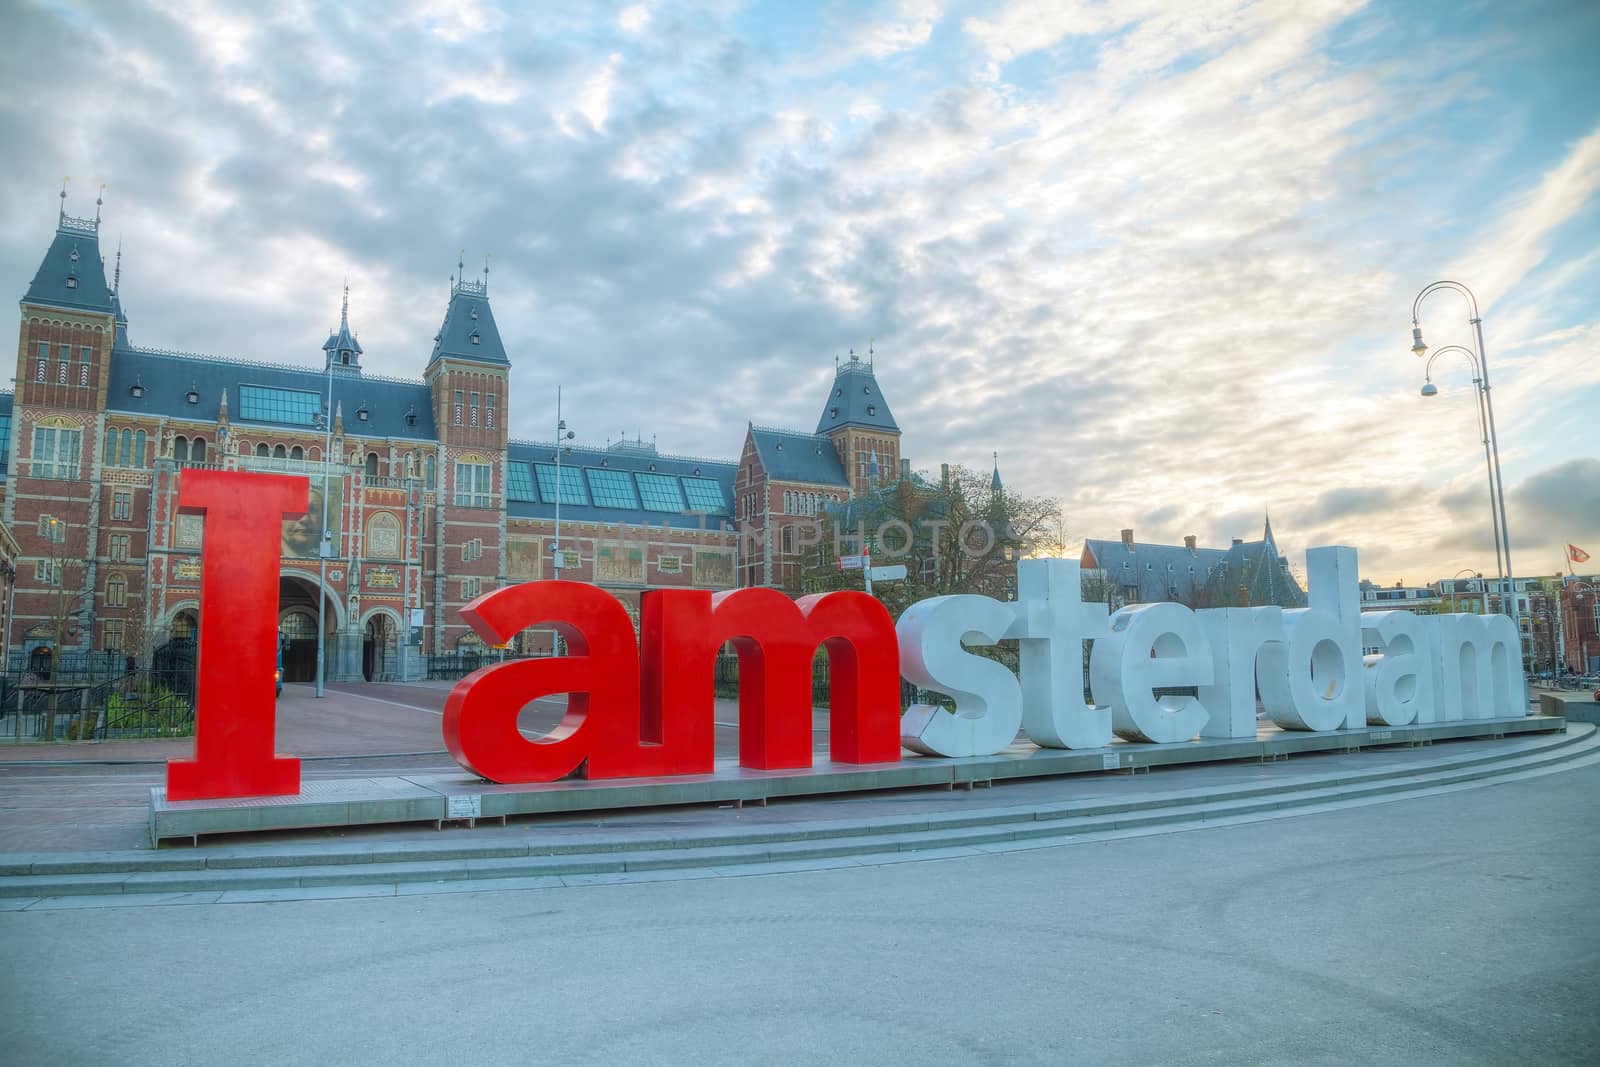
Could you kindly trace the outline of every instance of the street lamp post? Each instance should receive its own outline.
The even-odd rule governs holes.
[[[564,493],[561,464],[563,452],[567,447],[566,442],[575,438],[575,431],[569,430],[562,416],[561,401],[561,388],[558,384],[557,395],[557,417],[555,431],[555,491],[554,536],[552,551],[552,567],[558,579],[565,564],[564,555],[561,545],[561,500]],[[554,631],[552,638],[552,654],[562,653],[562,639],[559,631]]]
[[[1503,516],[1496,506],[1496,467],[1493,461],[1485,409],[1486,393],[1483,374],[1479,359],[1471,350],[1459,345],[1449,345],[1432,351],[1425,366],[1425,382],[1421,390],[1421,396],[1432,398],[1439,392],[1431,379],[1433,367],[1440,356],[1453,353],[1461,355],[1472,366],[1475,397],[1475,406],[1485,458],[1496,557],[1497,575],[1504,593],[1505,565],[1502,555],[1504,539]]]
[[[1512,566],[1496,428],[1481,317],[1475,295],[1463,283],[1442,279],[1424,287],[1415,298],[1413,305],[1413,353],[1419,357],[1427,354],[1428,348],[1422,337],[1419,314],[1422,302],[1433,293],[1442,289],[1453,289],[1467,300],[1476,341],[1474,367],[1481,380],[1479,386],[1488,434],[1493,500],[1498,512],[1498,531],[1504,554],[1504,565],[1501,580],[1503,600],[1502,608],[1516,623],[1520,642],[1521,620],[1516,601],[1514,572]],[[1424,387],[1422,395],[1433,396],[1438,392],[1429,381]]]
[[[327,598],[327,562],[330,552],[331,535],[328,526],[328,506],[329,464],[332,445],[333,417],[333,374],[334,360],[331,352],[327,361],[327,401],[323,417],[325,432],[325,444],[322,456],[323,480],[321,507],[322,508],[319,545],[319,582],[317,616],[317,653],[315,697],[324,698],[326,679],[325,648],[326,639],[325,624],[325,605]]]

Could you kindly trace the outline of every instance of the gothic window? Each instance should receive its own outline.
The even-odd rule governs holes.
[[[426,458],[426,476],[425,480],[428,487],[433,488],[436,483],[437,465],[435,455],[429,454]]]
[[[103,466],[118,466],[118,444],[120,439],[116,428],[107,429],[104,445]]]
[[[191,441],[190,452],[190,458],[192,462],[199,463],[204,462],[206,458],[206,443],[204,439],[200,437],[196,437]]]
[[[147,438],[145,430],[139,429],[134,436],[133,453],[127,464],[134,467],[146,467],[146,446]]]
[[[491,392],[486,395],[486,427],[491,429],[494,427],[495,407],[495,394]]]
[[[174,439],[173,446],[173,452],[174,460],[179,463],[186,463],[189,457],[189,450],[188,441],[185,436],[179,435]]]
[[[462,390],[454,390],[454,407],[453,424],[457,426],[462,425],[464,395]]]
[[[470,415],[470,423],[473,428],[479,426],[479,406],[480,394],[477,392],[472,392],[471,396]]]
[[[379,459],[376,452],[369,452],[365,459],[364,469],[367,477],[377,477],[379,469]]]

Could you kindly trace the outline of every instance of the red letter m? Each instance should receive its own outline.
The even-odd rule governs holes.
[[[894,762],[900,758],[898,649],[892,620],[880,602],[862,593],[847,591],[807,596],[796,602],[774,589],[753,588],[716,593],[682,590],[651,591],[644,594],[641,613],[642,668],[641,739],[675,750],[671,763],[709,773],[713,768],[714,669],[721,645],[732,641],[739,658],[739,733],[741,766],[758,769],[806,768],[812,766],[812,661],[819,646],[827,649],[830,666],[830,757],[844,763]]]

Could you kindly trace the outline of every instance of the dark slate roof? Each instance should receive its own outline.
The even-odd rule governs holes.
[[[848,425],[898,433],[899,429],[874,377],[872,365],[852,355],[848,361],[840,365],[821,414],[816,432],[820,434]]]
[[[571,446],[561,459],[562,468],[598,468],[714,480],[721,487],[726,514],[719,516],[688,515],[637,508],[624,508],[562,503],[560,510],[562,521],[632,525],[670,526],[674,528],[699,529],[703,521],[705,529],[733,530],[734,482],[738,464],[728,461],[658,454],[652,447],[632,447],[621,445],[605,448]],[[508,517],[554,519],[555,501],[546,501],[539,491],[532,464],[554,464],[555,445],[543,442],[511,441],[508,446],[508,464],[527,464],[538,501],[507,501]],[[588,493],[588,480],[585,474],[585,489]]]
[[[758,457],[769,479],[778,481],[835,486],[848,486],[849,482],[833,444],[824,436],[796,431],[752,426],[749,431],[756,448]]]
[[[328,376],[322,369],[290,367],[120,346],[113,351],[107,401],[108,411],[215,421],[223,392],[227,390],[230,421],[237,426],[273,425],[243,418],[239,392],[240,384],[314,392],[325,399],[328,389]],[[374,378],[334,376],[332,392],[335,410],[342,408],[345,432],[353,436],[436,440],[430,390],[425,383]],[[190,405],[185,397],[192,385],[200,401]],[[144,388],[142,397],[131,396],[130,389],[136,382]],[[364,423],[356,414],[364,405],[370,415]],[[415,410],[415,424],[406,422],[407,411]],[[304,432],[305,425],[281,424]]]
[[[1192,607],[1238,607],[1238,586],[1245,585],[1250,605],[1305,606],[1305,597],[1271,539],[1236,543],[1225,549],[1136,543],[1130,548],[1120,540],[1086,540],[1084,566],[1097,566],[1104,574],[1109,590],[1135,604],[1174,600]]]
[[[1131,602],[1150,603],[1174,599],[1188,605],[1197,604],[1214,567],[1226,562],[1228,550],[1207,548],[1135,543],[1131,548],[1119,540],[1090,539],[1085,542],[1086,553],[1104,574],[1108,587]],[[1125,592],[1131,585],[1138,590],[1131,594]]]
[[[25,302],[73,309],[112,312],[112,300],[98,246],[98,221],[73,219],[62,214],[56,233],[24,298]],[[73,287],[68,284],[69,276],[77,281]]]
[[[452,295],[429,361],[429,365],[442,358],[447,358],[502,365],[509,362],[488,301],[486,282],[458,282],[452,288]],[[471,341],[475,334],[479,343]]]
[[[322,347],[325,352],[334,353],[342,351],[349,351],[357,355],[362,354],[364,350],[350,330],[347,319],[342,318],[339,329],[330,335],[328,339]]]

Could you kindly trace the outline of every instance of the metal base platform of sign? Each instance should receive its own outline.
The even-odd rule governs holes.
[[[1199,740],[1170,745],[1117,742],[1103,749],[1053,751],[1021,741],[993,756],[949,759],[908,755],[900,762],[856,766],[823,761],[808,769],[764,771],[741,768],[734,759],[722,760],[709,775],[596,781],[574,780],[528,785],[496,785],[461,771],[304,782],[300,795],[177,802],[167,800],[164,787],[151,788],[149,827],[152,842],[217,834],[419,822],[476,821],[486,819],[684,805],[765,803],[768,799],[907,788],[973,788],[1001,780],[1105,772],[1136,773],[1158,767],[1243,760],[1277,760],[1304,753],[1355,751],[1367,747],[1415,746],[1440,740],[1500,737],[1565,730],[1565,719],[1553,716],[1527,716],[1319,733],[1287,731],[1265,724],[1255,739]]]

